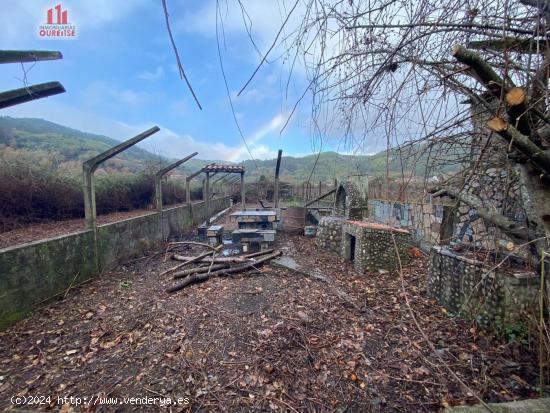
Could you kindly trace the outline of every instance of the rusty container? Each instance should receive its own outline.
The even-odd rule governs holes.
[[[283,231],[293,233],[300,234],[304,234],[304,228],[306,220],[306,213],[307,209],[303,207],[288,207],[282,211],[282,222]]]

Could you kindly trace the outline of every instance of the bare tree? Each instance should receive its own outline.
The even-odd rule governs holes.
[[[436,196],[449,196],[477,210],[478,215],[518,243],[532,242],[534,257],[540,257],[541,251],[547,248],[550,231],[550,151],[550,118],[548,110],[549,42],[550,0],[417,0],[304,0],[296,13],[301,13],[302,19],[296,27],[283,30],[280,46],[285,46],[292,65],[301,57],[309,73],[309,89],[313,94],[315,105],[332,106],[342,119],[346,138],[358,143],[384,133],[389,147],[415,144],[421,151],[415,159],[423,158],[427,163],[425,177],[430,178],[432,167],[458,161],[463,167],[460,173],[431,190]],[[515,176],[526,218],[522,220],[513,219],[501,210],[493,208],[472,190],[470,184],[485,171],[497,154]]]

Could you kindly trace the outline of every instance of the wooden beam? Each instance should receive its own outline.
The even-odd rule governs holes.
[[[92,172],[96,170],[99,165],[105,161],[113,157],[157,132],[161,129],[157,126],[155,126],[143,132],[128,140],[123,142],[116,146],[107,150],[100,154],[84,162],[85,167],[89,168]]]
[[[34,85],[0,93],[0,109],[12,106],[42,98],[66,92],[61,83],[54,81],[55,82],[50,82]]]
[[[61,52],[57,51],[46,51],[30,50],[26,51],[18,50],[0,50],[0,64],[12,63],[31,62],[62,59],[63,57]]]
[[[242,210],[245,211],[246,209],[245,197],[246,193],[244,178],[244,173],[243,171],[240,175],[241,197]]]
[[[320,200],[336,192],[336,188],[334,188],[325,193],[320,196],[319,196],[311,201],[307,202],[304,206],[305,207],[307,207]]]

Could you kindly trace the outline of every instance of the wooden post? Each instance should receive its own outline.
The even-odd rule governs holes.
[[[210,173],[208,172],[206,173],[205,188],[205,201],[206,217],[207,224],[209,224],[210,220]]]
[[[321,196],[322,192],[322,183],[323,182],[319,181],[318,192],[318,196]]]
[[[186,178],[186,201],[188,206],[192,205],[191,204],[191,200],[190,185],[190,180]]]
[[[242,209],[244,212],[246,208],[245,195],[245,189],[244,176],[244,172],[241,172],[241,184],[240,182],[241,188],[241,201]]]
[[[279,204],[279,179],[280,169],[282,154],[282,149],[279,149],[278,154],[276,168],[275,174],[274,191],[274,208],[277,209]]]

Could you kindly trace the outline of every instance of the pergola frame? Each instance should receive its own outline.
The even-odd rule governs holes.
[[[243,212],[246,208],[245,195],[244,177],[245,171],[244,166],[233,165],[217,164],[210,164],[205,166],[200,170],[206,174],[205,195],[204,197],[206,204],[207,215],[210,211],[210,178],[216,174],[219,173],[232,174],[240,174],[241,184],[241,202]]]
[[[87,160],[83,164],[84,186],[83,186],[85,210],[85,216],[87,228],[93,229],[95,234],[97,231],[97,217],[94,186],[93,179],[94,172],[98,168],[100,164],[131,147],[143,140],[152,135],[160,130],[159,126],[155,126],[128,140],[123,142],[116,146],[111,148],[96,156]]]

